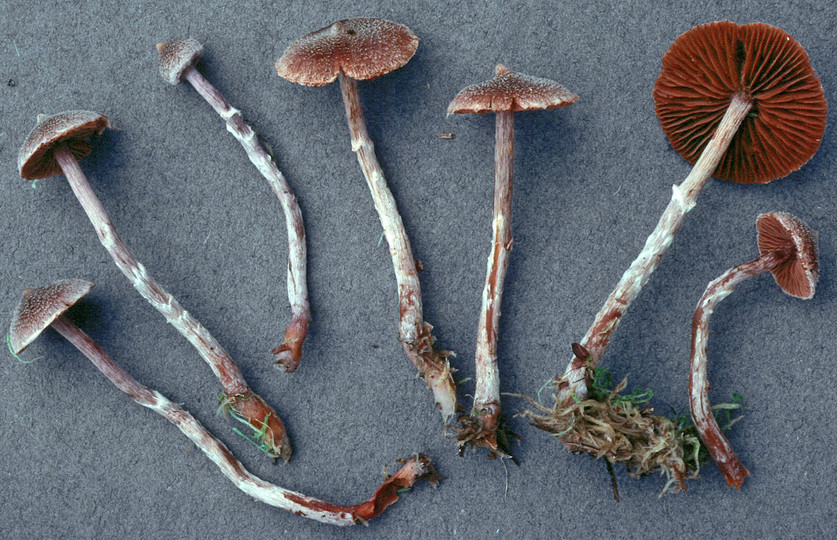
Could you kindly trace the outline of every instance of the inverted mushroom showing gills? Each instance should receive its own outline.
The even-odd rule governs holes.
[[[658,118],[673,148],[695,166],[682,184],[673,186],[672,198],[644,247],[603,305],[581,343],[589,354],[587,360],[574,356],[557,382],[559,401],[566,402],[573,394],[581,399],[587,395],[585,374],[587,368],[597,366],[623,315],[656,268],[688,211],[694,207],[698,194],[710,176],[741,183],[766,183],[795,171],[808,161],[818,149],[824,129],[827,106],[820,81],[815,75],[807,55],[802,46],[783,30],[761,23],[740,25],[727,21],[698,26],[680,35],[663,57],[661,70],[653,92]]]
[[[226,446],[216,438],[187,411],[158,392],[140,384],[108,355],[96,342],[64,316],[65,312],[92,289],[93,284],[82,280],[63,280],[44,287],[24,290],[23,297],[13,316],[9,333],[9,345],[14,354],[19,354],[47,328],[51,326],[78,349],[115,385],[137,403],[154,411],[171,422],[203,452],[238,489],[260,501],[303,517],[329,524],[342,526],[365,522],[379,515],[399,498],[400,490],[409,488],[422,477],[435,484],[439,479],[429,458],[420,453],[403,462],[401,469],[382,484],[369,500],[356,505],[337,505],[300,494],[266,482],[247,471]]]
[[[518,111],[544,110],[567,106],[575,102],[579,97],[554,81],[515,73],[501,65],[497,65],[495,77],[489,81],[467,87],[460,92],[449,105],[447,113],[496,113],[495,146],[495,178],[492,235],[492,247],[488,258],[486,279],[482,300],[475,357],[476,385],[473,408],[470,415],[461,417],[460,448],[472,444],[487,447],[492,455],[508,455],[508,435],[498,428],[502,420],[501,413],[497,348],[499,320],[503,288],[512,241],[511,227],[514,139],[514,113]]]
[[[169,42],[158,44],[157,48],[160,56],[160,71],[162,78],[171,84],[178,84],[185,78],[225,121],[228,130],[244,148],[250,160],[266,180],[280,202],[285,218],[289,246],[287,270],[287,290],[292,313],[292,318],[286,329],[283,344],[273,350],[276,365],[288,372],[296,371],[302,355],[302,345],[307,335],[310,323],[310,313],[306,277],[307,258],[305,232],[301,211],[295,196],[289,185],[269,153],[260,144],[256,133],[244,120],[240,111],[232,107],[219,91],[196,69],[195,65],[203,54],[203,46],[194,39],[180,39]]]
[[[357,87],[357,80],[369,80],[386,74],[406,64],[414,56],[419,40],[407,26],[372,17],[342,20],[304,36],[290,45],[276,64],[278,74],[289,81],[309,86],[322,86],[339,79],[352,145],[368,185],[390,249],[399,293],[399,337],[407,354],[434,395],[435,403],[446,420],[456,412],[456,394],[448,360],[449,352],[435,350],[432,326],[423,320],[421,292],[417,268],[403,223],[374,151],[374,146],[368,135]]]
[[[759,257],[751,261],[732,268],[710,283],[699,302],[693,318],[691,356],[689,383],[691,415],[698,432],[708,451],[721,470],[729,485],[740,488],[749,472],[742,463],[721,431],[710,407],[708,396],[709,384],[707,378],[707,347],[710,317],[720,301],[730,294],[737,285],[747,279],[768,271],[772,273],[777,283],[787,294],[803,299],[813,298],[818,277],[818,259],[815,233],[793,216],[783,213],[768,213],[760,215],[757,221]]]
[[[141,295],[159,311],[198,351],[224,387],[222,402],[223,409],[236,419],[251,428],[257,436],[259,447],[270,457],[288,460],[292,451],[284,425],[278,415],[259,395],[252,391],[234,361],[215,338],[161,286],[133,256],[116,232],[111,221],[87,180],[77,160],[88,155],[92,148],[87,139],[94,134],[100,134],[109,124],[107,117],[91,111],[70,111],[51,116],[39,115],[37,125],[24,142],[18,156],[18,169],[24,179],[40,179],[63,173],[76,197],[93,225],[99,239],[118,267]]]

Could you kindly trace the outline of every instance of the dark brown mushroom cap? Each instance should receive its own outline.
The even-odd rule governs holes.
[[[346,76],[359,80],[368,80],[381,76],[401,67],[411,59],[417,49],[419,40],[407,26],[378,18],[354,18],[339,21],[302,37],[291,44],[276,64],[278,74],[289,81],[308,86],[321,86],[334,82],[341,70]]]
[[[488,81],[469,86],[460,91],[448,107],[448,113],[486,113],[504,111],[545,110],[572,105],[579,97],[556,82],[548,79],[535,77],[514,72],[501,65],[496,65],[496,76]]]
[[[79,160],[87,156],[93,148],[86,140],[93,134],[100,134],[110,124],[106,116],[90,111],[68,111],[51,116],[39,115],[36,126],[25,139],[18,156],[18,166],[21,177],[30,180],[47,178],[62,173],[61,169],[53,156],[52,150],[57,143],[62,142],[66,143],[73,154]]]
[[[165,81],[173,85],[179,84],[182,80],[185,73],[188,68],[193,66],[203,55],[204,50],[202,45],[195,39],[189,38],[187,39],[179,39],[164,43],[160,43],[156,45],[159,54],[160,70],[160,74]]]
[[[815,76],[808,57],[802,46],[783,30],[761,23],[739,25],[727,20],[698,26],[679,36],[663,57],[661,70],[653,92],[657,115],[664,131],[675,150],[691,164],[696,162],[720,122],[734,93],[752,100],[754,104],[713,174],[716,178],[744,183],[765,183],[795,171],[808,161],[818,149],[825,126],[827,106],[820,80]]]
[[[818,276],[818,256],[816,242],[816,232],[810,229],[796,217],[786,213],[766,213],[758,216],[757,223],[759,252],[763,255],[771,251],[782,250],[792,250],[792,255],[787,261],[770,270],[779,286],[788,294],[803,299],[810,299],[814,294]]]
[[[21,301],[15,309],[9,331],[9,344],[14,353],[18,354],[40,335],[45,329],[75,303],[88,294],[93,287],[91,282],[75,279],[61,281],[42,287],[34,289],[24,289]]]

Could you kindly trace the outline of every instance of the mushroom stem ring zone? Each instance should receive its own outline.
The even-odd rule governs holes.
[[[29,179],[47,177],[63,172],[72,190],[94,227],[100,241],[118,267],[139,293],[161,313],[195,348],[207,363],[224,388],[224,408],[249,425],[262,438],[264,452],[271,457],[289,460],[291,449],[284,425],[278,415],[263,399],[250,389],[234,361],[215,338],[158,283],[135,258],[118,235],[101,203],[94,193],[79,164],[76,156],[85,156],[91,149],[85,139],[93,133],[102,131],[108,124],[107,117],[88,111],[72,111],[49,117],[41,116],[37,125],[24,143],[19,156],[19,169],[22,177]]]
[[[224,97],[194,66],[203,54],[203,47],[195,39],[182,39],[156,45],[160,56],[160,69],[162,77],[169,83],[176,84],[185,78],[225,121],[228,130],[241,144],[250,160],[266,180],[279,201],[285,217],[289,245],[286,283],[292,316],[285,332],[284,343],[272,351],[276,355],[275,364],[288,372],[295,371],[300,363],[303,343],[307,335],[311,319],[306,277],[307,269],[307,254],[305,232],[301,210],[294,194],[275,162],[258,141],[257,134],[244,120],[240,111],[232,107]]]

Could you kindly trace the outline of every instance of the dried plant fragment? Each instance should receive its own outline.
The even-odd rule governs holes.
[[[655,473],[663,474],[668,479],[660,494],[687,489],[686,480],[697,477],[700,469],[701,445],[694,427],[683,418],[673,420],[656,414],[648,404],[652,396],[649,390],[623,394],[627,384],[627,377],[614,387],[610,383],[610,378],[604,370],[589,368],[588,377],[590,381],[590,395],[585,399],[576,398],[563,405],[557,402],[550,408],[526,396],[522,396],[534,410],[522,413],[534,426],[555,436],[572,453],[587,453],[595,459],[602,458],[612,464],[624,464],[631,476],[638,477]],[[576,344],[576,352],[584,357],[583,349]],[[552,383],[559,386],[563,381],[559,379]]]

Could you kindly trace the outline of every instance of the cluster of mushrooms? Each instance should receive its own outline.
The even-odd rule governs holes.
[[[748,473],[720,429],[708,400],[707,341],[710,314],[741,280],[769,271],[786,294],[811,299],[819,275],[815,233],[795,217],[784,213],[764,213],[757,219],[759,258],[732,268],[707,286],[693,319],[690,382],[691,423],[655,415],[643,400],[625,398],[626,379],[613,388],[597,367],[620,320],[658,264],[709,176],[742,183],[766,183],[798,169],[816,152],[825,126],[826,101],[803,47],[780,29],[759,23],[718,22],[699,26],[680,36],[665,55],[654,93],[658,116],[673,147],[695,167],[683,183],[674,187],[669,205],[642,250],[603,305],[583,340],[572,344],[573,355],[564,373],[551,380],[555,404],[548,406],[522,395],[534,409],[523,413],[533,425],[554,435],[571,451],[603,458],[613,476],[612,463],[624,463],[632,476],[661,472],[668,480],[663,491],[686,489],[685,480],[697,476],[703,449],[715,460],[730,485],[740,487]],[[516,111],[552,109],[574,104],[578,96],[553,81],[516,73],[499,64],[492,80],[464,88],[449,105],[448,113],[496,113],[495,187],[492,238],[477,334],[475,392],[469,413],[458,405],[449,352],[436,347],[431,325],[424,321],[417,261],[367,132],[356,82],[379,77],[404,65],[416,51],[418,39],[408,27],[381,19],[359,18],[340,21],[294,41],[275,65],[279,76],[302,85],[323,86],[339,78],[354,152],[370,190],[391,254],[398,290],[399,337],[408,356],[427,385],[460,452],[469,446],[486,448],[490,457],[511,458],[510,438],[501,410],[497,345],[503,284],[513,241],[510,229],[513,158],[513,116]],[[90,111],[73,111],[41,117],[20,151],[18,164],[21,177],[35,180],[63,173],[91,221],[103,246],[140,294],[192,343],[222,384],[220,410],[249,429],[248,436],[267,456],[290,460],[292,449],[280,415],[250,388],[232,358],[202,325],[152,277],[124,245],[77,162],[93,150],[87,139],[109,127],[107,117]],[[342,526],[369,521],[397,500],[399,491],[424,478],[434,483],[439,479],[428,456],[416,453],[365,502],[352,506],[335,505],[278,487],[250,474],[226,447],[182,407],[135,380],[63,314],[94,287],[88,282],[71,278],[24,292],[7,335],[10,349],[16,356],[49,325],[76,346],[108,379],[140,405],[151,408],[176,425],[243,492],[266,503],[318,521]],[[306,272],[306,240],[302,215],[290,186],[241,114],[195,69],[204,48],[191,38],[158,45],[161,76],[172,85],[187,80],[216,111],[278,197],[285,217],[289,244],[287,284],[291,315],[282,344],[273,350],[275,365],[288,373],[298,368],[310,322]]]

